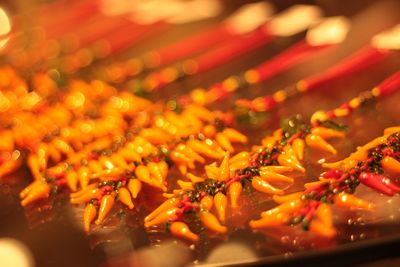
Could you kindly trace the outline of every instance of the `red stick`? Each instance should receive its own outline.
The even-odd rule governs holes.
[[[400,71],[398,71],[385,80],[380,84],[376,87],[378,88],[380,92],[380,96],[386,96],[390,94],[396,92],[394,91],[400,90]]]
[[[269,42],[274,38],[271,34],[261,27],[247,35],[234,39],[232,42],[221,45],[214,49],[191,60],[179,63],[175,66],[168,69],[174,70],[172,71],[177,73],[171,77],[165,75],[161,72],[153,73],[146,77],[145,82],[145,88],[148,90],[158,90],[175,81],[176,79],[204,72],[228,62],[233,59],[243,54],[251,51]]]
[[[136,44],[144,39],[149,37],[157,33],[166,28],[169,24],[162,22],[158,22],[148,26],[138,25],[134,23],[129,23],[115,32],[111,35],[101,39],[96,42],[92,45],[87,48],[94,53],[94,59],[97,60],[101,59],[107,56],[114,55],[120,53]],[[78,71],[89,66],[94,62],[91,61],[88,65],[84,61],[80,61],[75,52],[71,55],[65,55],[61,61],[61,64],[66,72],[70,73]]]
[[[38,5],[34,11],[34,12],[40,16],[39,18],[41,22],[48,22],[57,17],[64,16],[68,14],[73,10],[77,9],[77,7],[84,5],[82,4],[87,4],[89,1],[92,2],[95,0],[60,0],[56,1],[51,2],[53,3],[48,3],[40,5]]]
[[[279,55],[268,61],[258,66],[255,70],[259,76],[259,82],[264,81],[289,68],[301,62],[320,51],[325,50],[325,48],[332,47],[333,45],[312,46],[308,44],[305,40],[301,40],[301,41],[292,46]]]
[[[384,97],[396,92],[400,90],[400,70],[386,79],[371,90],[362,92],[358,96],[347,102],[343,104],[337,109],[331,110],[326,112],[329,119],[333,119],[339,117],[345,117],[350,115],[354,110],[358,108],[370,100],[380,97]]]
[[[170,25],[165,22],[160,21],[152,25],[146,26],[139,26],[139,28],[137,24],[130,24],[122,28],[111,37],[113,38],[107,38],[108,43],[109,42],[111,50],[111,54],[114,55],[119,53],[131,47],[141,41],[162,31],[166,29]]]
[[[223,64],[235,58],[253,50],[265,44],[270,42],[274,37],[262,27],[245,36],[238,38],[231,42],[223,45],[216,49],[206,54],[201,56],[194,59],[197,65],[197,71],[194,73],[201,73]]]
[[[91,1],[88,3],[86,3],[81,6],[79,6],[67,15],[60,18],[56,18],[55,20],[50,21],[43,26],[47,36],[50,39],[58,38],[67,33],[72,31],[85,21],[99,12],[98,5],[97,1]]]
[[[79,43],[79,47],[86,47],[100,40],[112,40],[114,37],[114,33],[118,34],[120,29],[124,30],[128,28],[129,31],[134,32],[143,28],[143,26],[137,25],[121,16],[122,17],[108,17],[104,15],[99,14],[92,20],[90,20],[80,27],[75,33]],[[41,61],[47,60],[45,53],[42,53],[32,64],[37,64]],[[47,50],[49,43],[45,42],[38,46],[42,48],[39,50],[44,52]],[[68,54],[69,54],[75,51],[69,51]]]
[[[92,43],[107,35],[111,35],[112,33],[117,31],[121,28],[129,24],[134,24],[123,16],[119,17],[109,17],[104,15],[100,15],[93,21],[88,21],[83,28],[78,29],[77,35],[79,36],[79,42],[81,47],[87,46],[87,45]],[[138,29],[141,26],[137,25]]]
[[[377,49],[370,46],[366,46],[349,57],[346,58],[327,70],[323,72],[309,77],[303,80],[305,87],[302,89],[307,90],[312,90],[317,88],[321,86],[326,83],[345,76],[356,73],[365,69],[381,61],[386,58],[390,55],[390,51]]]
[[[270,95],[257,98],[253,100],[238,100],[236,104],[258,111],[266,111],[275,107],[278,103],[283,101],[290,97],[306,91],[317,89],[331,81],[359,72],[385,59],[391,54],[391,50],[383,50],[374,48],[369,46],[363,48],[351,56],[346,58],[333,66],[322,72],[308,77],[285,89],[278,91],[272,96]]]
[[[72,27],[69,24],[71,14],[80,13],[87,11],[87,6],[94,6],[94,0],[87,1],[79,0],[72,1],[68,0],[60,0],[53,3],[49,3],[40,5],[36,8],[32,10],[32,14],[35,18],[35,24],[29,26],[38,26],[47,32],[48,37],[54,38],[59,37],[65,33],[65,29]],[[12,35],[9,40],[8,49],[9,49],[21,46],[19,44],[21,41],[19,36],[27,35],[26,33],[20,29],[25,25],[21,24],[21,19],[20,15],[16,15],[11,18],[13,30]]]
[[[327,48],[334,46],[332,45],[312,46],[308,44],[305,40],[301,40],[292,46],[276,56],[268,60],[252,69],[250,69],[238,75],[237,79],[238,79],[244,82],[239,86],[235,90],[239,89],[239,87],[244,87],[249,86],[250,82],[246,80],[246,73],[253,72],[256,77],[256,83],[260,83],[267,80],[284,71],[306,60],[319,52],[323,51]],[[214,101],[220,100],[228,96],[232,90],[230,90],[224,86],[224,82],[215,84],[210,87],[209,92],[213,97]],[[236,77],[232,76],[234,78]]]
[[[176,61],[192,55],[206,50],[219,44],[228,42],[237,36],[236,34],[232,33],[229,29],[224,23],[216,27],[213,27],[207,30],[191,36],[175,43],[160,49],[160,50],[153,52],[158,58],[157,66],[170,64]]]

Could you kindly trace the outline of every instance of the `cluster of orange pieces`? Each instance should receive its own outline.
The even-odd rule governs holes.
[[[198,104],[188,103],[179,109],[172,109],[163,103],[154,103],[125,91],[119,91],[101,81],[72,81],[69,87],[63,91],[58,90],[56,83],[47,75],[35,75],[35,91],[29,92],[25,83],[11,68],[2,68],[0,72],[0,85],[3,89],[0,97],[1,119],[3,123],[0,161],[0,176],[6,176],[16,171],[23,163],[28,167],[35,180],[20,192],[21,206],[27,206],[39,200],[49,198],[52,193],[67,189],[71,192],[70,203],[80,205],[85,203],[84,217],[84,230],[89,233],[92,222],[102,225],[117,200],[131,210],[137,204],[139,195],[143,187],[151,187],[168,199],[144,219],[144,227],[151,228],[166,224],[173,235],[193,241],[199,241],[198,233],[193,233],[186,222],[186,214],[195,211],[202,225],[209,230],[221,234],[226,233],[227,210],[240,208],[239,199],[247,183],[256,191],[274,195],[273,199],[282,205],[262,214],[262,219],[250,221],[250,227],[255,229],[287,224],[297,224],[299,219],[308,222],[306,228],[314,232],[331,237],[335,235],[329,203],[340,206],[372,209],[373,205],[344,192],[334,179],[324,178],[319,182],[306,184],[306,191],[284,196],[285,191],[273,185],[277,183],[293,184],[294,179],[284,174],[294,172],[305,173],[305,169],[302,164],[305,146],[335,154],[336,150],[324,140],[344,137],[344,133],[334,127],[328,127],[314,115],[311,126],[295,119],[262,140],[260,146],[254,146],[251,152],[243,151],[235,154],[234,143],[247,143],[247,137],[231,127],[230,115],[217,111],[211,111]],[[382,144],[388,137],[387,132],[380,142],[374,141],[339,163],[324,166],[338,168],[344,173],[367,159],[366,153],[375,146]],[[328,184],[339,188],[328,202],[308,198],[311,191]],[[385,168],[400,169],[397,154],[381,161]],[[184,178],[177,181],[178,189],[172,189],[169,175],[171,168],[176,169]],[[364,183],[370,186],[372,178],[363,176]],[[204,166],[204,175],[196,174],[200,166]],[[393,128],[388,130],[391,135],[400,129]]]

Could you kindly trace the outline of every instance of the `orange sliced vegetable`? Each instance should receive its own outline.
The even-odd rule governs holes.
[[[209,211],[213,206],[214,202],[214,198],[211,196],[209,195],[207,195],[203,197],[200,202],[200,206],[201,208]]]
[[[153,219],[160,214],[160,213],[173,207],[176,207],[180,201],[178,198],[170,198],[157,207],[154,211],[145,217],[144,221],[147,222]]]
[[[99,209],[98,214],[97,220],[94,222],[98,225],[102,224],[113,206],[115,201],[114,200],[114,196],[113,196],[110,194],[103,196],[102,200],[101,201]]]
[[[134,206],[134,204],[133,204],[130,192],[124,187],[122,187],[118,189],[118,200],[122,203],[126,205],[129,209],[132,209]]]
[[[306,136],[306,144],[312,148],[321,150],[329,152],[333,154],[337,154],[337,152],[335,148],[324,140],[321,136],[314,134],[310,134]]]
[[[199,236],[193,233],[185,223],[177,221],[172,223],[171,224],[169,229],[172,234],[172,235],[189,240],[193,242],[195,242],[199,241]]]
[[[296,138],[293,142],[292,146],[295,154],[296,156],[300,161],[304,159],[304,153],[305,143],[303,139],[301,138]]]
[[[381,161],[382,166],[385,171],[392,173],[400,173],[400,162],[395,159],[395,158],[389,156],[385,156]]]
[[[226,212],[227,202],[227,198],[224,193],[218,192],[214,197],[214,206],[217,212],[219,220],[223,223],[225,222]]]
[[[294,158],[284,154],[280,154],[278,157],[278,163],[282,166],[284,166],[292,168],[294,170],[304,173],[305,171],[304,167],[295,159]]]
[[[256,176],[257,177],[253,177],[252,182],[252,186],[258,191],[264,193],[271,194],[275,194],[279,195],[284,194],[284,191],[280,189],[274,187],[267,182],[265,181],[261,178]]]
[[[204,211],[200,211],[200,219],[203,225],[210,230],[211,230],[217,233],[224,234],[228,231],[227,227],[221,225],[216,216],[209,212],[202,210]]]
[[[180,209],[176,207],[173,207],[162,211],[155,217],[151,220],[148,221],[144,224],[146,228],[151,227],[156,225],[160,225],[167,222],[172,220],[175,219],[177,211]]]
[[[88,233],[90,232],[90,225],[96,217],[97,211],[96,206],[90,203],[85,207],[83,218],[85,232]]]
[[[219,172],[218,179],[220,181],[227,181],[230,176],[229,158],[230,155],[228,151],[225,155],[223,160],[219,168]]]
[[[128,188],[133,198],[136,199],[141,190],[142,186],[142,184],[140,180],[136,179],[130,179],[128,183]]]
[[[228,190],[231,202],[231,207],[235,209],[238,208],[238,201],[243,189],[242,183],[237,181],[230,184]]]

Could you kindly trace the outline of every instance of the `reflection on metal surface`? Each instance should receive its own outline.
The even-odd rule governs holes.
[[[225,242],[212,250],[205,261],[204,266],[215,264],[233,264],[239,262],[256,261],[257,257],[256,253],[253,247],[248,244],[240,242]]]
[[[281,36],[290,36],[305,30],[312,25],[319,21],[323,14],[322,9],[316,6],[308,5],[294,5],[278,15],[273,18],[269,24],[268,27],[274,35]]]
[[[107,262],[104,266],[107,267],[117,267],[121,266],[140,267],[166,267],[185,266],[189,262],[190,256],[190,251],[188,247],[183,243],[179,241],[166,241],[158,244],[158,246],[150,247],[145,248],[134,251],[124,257],[114,258]]]
[[[274,11],[273,5],[267,2],[259,2],[257,3],[247,4],[239,9],[226,20],[228,27],[235,33],[240,33],[240,34],[249,32],[255,29],[266,22],[270,18]]]
[[[33,259],[31,253],[27,247],[21,242],[15,239],[8,238],[0,239],[0,250],[1,266],[4,267],[34,267]]]
[[[398,25],[373,37],[372,41],[372,45],[377,48],[382,49],[390,49],[399,50],[400,48],[400,24],[398,24]]]
[[[174,24],[181,24],[199,20],[200,19],[204,19],[218,16],[221,13],[222,9],[221,3],[217,0],[199,0],[195,1],[190,1],[186,3],[185,10],[190,10],[194,11],[193,13],[189,12],[182,12],[172,17],[167,19],[168,22]]]
[[[208,18],[214,17],[220,14],[221,6],[217,0],[209,0],[205,1],[199,0],[186,1],[176,0],[166,0],[164,1],[155,0],[151,1],[144,1],[137,4],[125,7],[129,11],[125,13],[131,13],[131,19],[140,24],[147,25],[163,20],[171,23],[178,24],[186,23]],[[192,12],[188,12],[189,9]]]
[[[6,36],[11,32],[11,24],[9,18],[3,8],[0,7],[0,51],[5,47],[9,39],[10,38]]]
[[[311,29],[307,32],[306,39],[309,44],[315,46],[331,44],[337,44],[343,42],[346,37],[348,32],[350,29],[350,21],[346,17],[340,16],[332,17],[324,19],[319,25]]]

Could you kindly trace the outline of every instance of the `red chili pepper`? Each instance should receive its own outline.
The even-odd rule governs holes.
[[[57,186],[62,186],[66,184],[67,183],[66,179],[62,178],[63,179],[59,179],[55,182]]]
[[[386,185],[391,189],[397,193],[400,192],[400,187],[392,183],[392,182],[389,178],[385,177],[383,177],[382,180],[382,182]]]
[[[295,134],[290,137],[287,142],[288,144],[292,144],[294,140],[298,138],[304,133],[301,132],[299,132]]]
[[[393,150],[390,148],[386,148],[382,150],[382,152],[384,155],[385,156],[392,156],[393,154]]]
[[[382,175],[372,173],[362,172],[359,176],[359,181],[367,186],[377,190],[384,194],[389,196],[393,196],[394,194],[393,189],[385,182],[388,178]]]
[[[328,171],[323,174],[323,177],[329,179],[338,179],[342,176],[343,172],[341,170],[335,169],[333,169]]]
[[[99,157],[99,155],[95,153],[92,153],[92,152],[88,154],[87,157],[88,160],[97,160]]]

